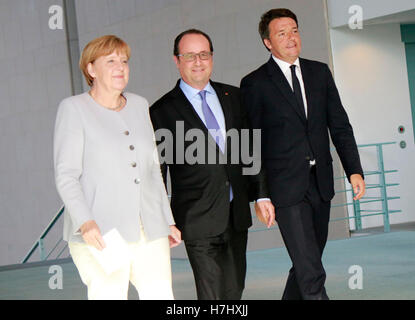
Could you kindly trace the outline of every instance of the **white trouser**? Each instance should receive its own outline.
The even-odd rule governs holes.
[[[141,241],[128,244],[131,255],[131,260],[130,264],[114,272],[108,276],[92,255],[87,247],[85,243],[70,242],[68,244],[72,258],[78,270],[83,283],[88,287],[88,300],[126,300],[128,296],[129,280],[134,285],[138,292],[140,300],[173,300],[170,254],[169,242],[167,237],[162,238],[152,241],[146,241],[143,230],[141,228]]]

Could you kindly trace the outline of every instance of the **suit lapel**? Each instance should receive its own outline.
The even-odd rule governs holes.
[[[233,127],[232,126],[232,111],[230,98],[229,93],[225,91],[223,87],[219,84],[212,81],[210,81],[210,82],[216,93],[218,97],[219,101],[221,105],[225,120],[225,129],[228,130]]]
[[[228,92],[225,91],[223,87],[219,84],[212,81],[210,81],[210,82],[216,93],[218,98],[221,105],[224,116],[225,122],[225,130],[226,132],[231,128],[233,127],[233,115],[231,101],[230,97]],[[230,154],[231,150],[231,148],[226,148],[227,153]],[[228,139],[226,139],[225,142],[226,146],[228,143]]]
[[[290,104],[301,119],[305,122],[306,120],[305,115],[303,111],[297,102],[294,94],[291,87],[288,82],[285,76],[278,65],[271,56],[269,60],[267,65],[268,71],[269,76],[271,77],[272,81],[277,87]]]
[[[193,107],[189,100],[188,100],[179,86],[180,80],[179,80],[176,85],[172,92],[173,100],[173,104],[177,111],[180,113],[183,118],[183,120],[188,122],[192,128],[196,128],[207,131],[205,125],[196,112]]]
[[[301,72],[303,80],[306,98],[307,100],[307,118],[309,122],[313,113],[313,99],[312,94],[313,90],[312,86],[313,80],[313,74],[311,69],[309,65],[306,61],[300,58],[300,62]]]

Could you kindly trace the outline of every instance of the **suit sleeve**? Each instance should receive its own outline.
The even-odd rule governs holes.
[[[81,118],[79,112],[76,107],[66,100],[63,100],[59,106],[56,119],[54,135],[54,166],[55,180],[58,192],[65,206],[65,210],[69,213],[72,221],[75,233],[76,233],[82,225],[89,220],[94,220],[87,203],[80,182],[80,178],[83,172],[83,161],[84,135]]]
[[[258,91],[253,86],[249,84],[243,79],[241,82],[241,87],[240,91],[241,95],[241,114],[243,125],[243,127],[248,128],[250,133],[249,146],[250,155],[253,157],[253,166],[259,166],[259,173],[252,175],[247,175],[250,182],[249,193],[249,200],[252,201],[262,198],[269,198],[269,193],[267,184],[265,171],[262,164],[261,155],[261,138],[259,134],[261,129],[261,117],[260,102],[258,98]],[[242,149],[245,146],[241,146]]]
[[[241,98],[241,102],[242,106],[246,112],[248,118],[251,125],[253,129],[261,129],[262,115],[262,105],[261,96],[259,91],[254,84],[254,80],[253,82],[252,79],[242,78],[240,86]]]
[[[327,80],[327,108],[328,126],[332,140],[341,161],[347,177],[350,182],[350,176],[353,174],[361,174],[363,178],[363,171],[361,165],[359,154],[352,127],[349,121],[346,111],[342,105],[338,91],[331,73],[327,65],[325,65],[325,69]]]

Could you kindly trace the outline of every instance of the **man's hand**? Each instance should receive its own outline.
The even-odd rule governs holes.
[[[259,202],[255,202],[255,208],[256,214],[259,220],[263,223],[269,228],[273,225],[275,224],[275,209],[270,200],[264,200]]]
[[[365,183],[361,175],[359,174],[352,174],[350,177],[350,182],[352,186],[354,194],[355,194],[354,200],[358,200],[362,198],[365,193]]]
[[[106,247],[105,243],[101,235],[100,229],[94,220],[90,220],[86,222],[80,227],[80,229],[81,233],[84,240],[87,244],[92,246],[101,251]]]
[[[174,224],[168,227],[170,227],[171,233],[168,237],[169,237],[170,248],[171,248],[178,246],[181,242],[181,233]]]

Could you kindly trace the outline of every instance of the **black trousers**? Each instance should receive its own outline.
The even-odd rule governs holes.
[[[226,231],[217,236],[201,239],[184,241],[188,256],[194,275],[197,293],[198,300],[240,300],[245,285],[246,267],[247,231],[238,231],[234,229],[232,221],[233,221],[231,213]]]
[[[328,299],[324,284],[325,284],[326,274],[321,260],[323,252],[327,239],[330,208],[330,201],[326,202],[321,199],[317,184],[314,166],[310,170],[310,176],[309,187],[303,200],[299,204],[284,208],[278,208],[276,211],[276,219],[284,241],[293,265],[289,273],[282,299],[285,300],[295,300]]]

